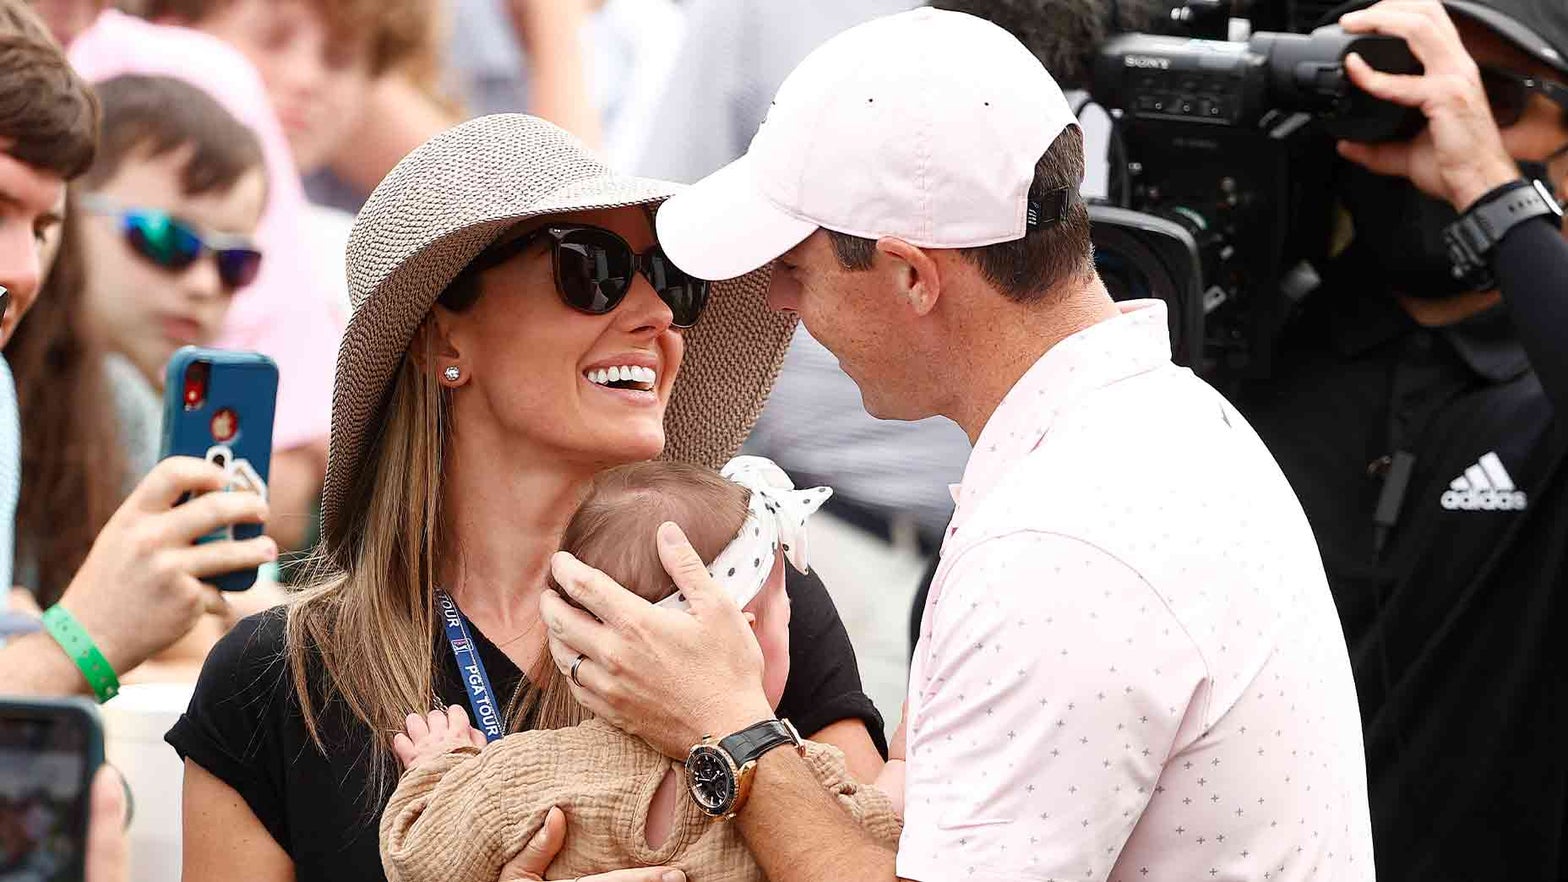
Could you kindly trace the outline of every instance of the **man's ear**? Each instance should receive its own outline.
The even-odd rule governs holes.
[[[924,317],[934,308],[941,295],[941,279],[937,263],[928,252],[901,239],[885,237],[877,241],[876,246],[879,252],[893,259],[893,266],[899,275],[898,282],[901,293],[917,316]]]

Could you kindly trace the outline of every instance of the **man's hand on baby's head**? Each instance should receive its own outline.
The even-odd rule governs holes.
[[[405,770],[425,765],[435,758],[464,747],[484,748],[486,742],[483,734],[472,727],[466,713],[460,706],[453,705],[443,710],[438,708],[425,715],[410,712],[405,721],[405,731],[395,736],[393,743],[394,753]]]

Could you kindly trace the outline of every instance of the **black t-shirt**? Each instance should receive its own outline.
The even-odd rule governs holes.
[[[1363,718],[1378,877],[1382,879],[1568,879],[1568,755],[1562,747],[1568,714],[1568,660],[1560,648],[1568,621],[1568,438],[1551,401],[1564,387],[1560,356],[1537,357],[1519,323],[1557,310],[1556,326],[1530,329],[1561,342],[1568,323],[1560,304],[1568,257],[1555,232],[1543,223],[1513,242],[1534,272],[1502,265],[1504,306],[1445,329],[1418,328],[1385,292],[1361,290],[1352,272],[1331,276],[1287,332],[1277,358],[1278,375],[1238,401],[1290,479],[1315,530],[1351,653]]]
[[[182,757],[192,760],[233,788],[292,859],[299,882],[383,879],[378,840],[380,813],[391,791],[373,786],[370,773],[371,733],[338,703],[326,708],[322,729],[328,749],[324,754],[313,745],[304,727],[286,659],[284,619],[281,608],[246,618],[218,643],[206,661],[189,708],[166,737]],[[792,601],[790,674],[778,712],[808,735],[845,718],[863,720],[879,750],[886,752],[881,715],[863,693],[853,649],[830,598],[818,578],[790,571],[787,587]],[[476,628],[473,637],[503,707],[522,677],[518,668]],[[440,634],[433,637],[437,692],[444,703],[467,707],[467,699],[449,646]]]

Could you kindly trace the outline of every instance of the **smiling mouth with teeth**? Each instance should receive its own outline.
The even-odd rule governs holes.
[[[657,373],[654,369],[638,366],[617,366],[608,368],[585,371],[584,377],[596,385],[617,389],[650,392],[654,390],[657,382]]]

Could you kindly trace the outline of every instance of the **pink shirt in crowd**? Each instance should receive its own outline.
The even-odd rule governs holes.
[[[1358,706],[1347,651],[1312,533],[1289,485],[1252,429],[1214,390],[1171,362],[1165,306],[1145,301],[1052,347],[1017,383],[987,423],[967,467],[927,607],[910,683],[906,824],[897,860],[898,876],[922,882],[1037,880],[1187,882],[1374,879],[1374,867]]]
[[[126,73],[177,77],[203,89],[259,135],[266,162],[270,194],[256,238],[265,256],[258,280],[235,296],[216,346],[265,352],[279,364],[280,386],[274,433],[275,448],[284,450],[327,438],[330,423],[331,393],[337,349],[342,329],[331,308],[331,281],[311,274],[314,263],[304,236],[305,195],[286,139],[258,73],[240,52],[218,38],[187,28],[155,24],[109,9],[69,46],[70,61],[85,78],[95,83]]]

